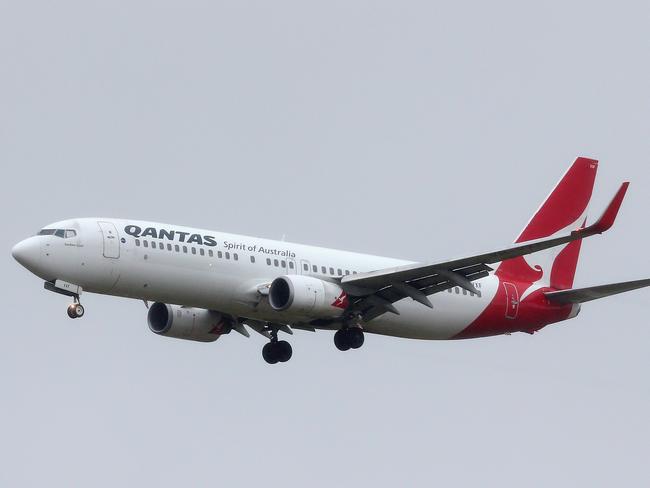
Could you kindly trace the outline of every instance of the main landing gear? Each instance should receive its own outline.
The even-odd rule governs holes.
[[[358,349],[364,344],[364,333],[362,328],[358,327],[346,327],[337,331],[334,336],[334,345],[341,351],[346,351],[350,349]]]
[[[81,318],[85,312],[84,307],[80,303],[78,297],[74,297],[74,302],[68,306],[67,311],[68,316],[72,319]]]
[[[283,363],[288,361],[292,356],[292,346],[286,341],[282,340],[278,341],[277,334],[277,330],[273,330],[270,332],[271,336],[271,341],[264,346],[262,350],[262,355],[265,361],[270,364],[275,364],[279,362]]]

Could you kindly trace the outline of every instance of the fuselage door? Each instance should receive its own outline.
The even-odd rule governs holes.
[[[300,269],[301,274],[306,275],[310,274],[311,269],[310,268],[310,262],[306,260],[301,260],[301,264]]]
[[[505,317],[512,320],[516,319],[518,315],[519,305],[519,296],[518,291],[515,285],[507,282],[503,282],[506,294],[506,306]]]
[[[296,264],[296,260],[292,258],[287,258],[287,274],[297,274]]]
[[[103,257],[115,259],[120,257],[120,245],[118,232],[114,224],[110,222],[97,222],[101,230],[103,238]]]

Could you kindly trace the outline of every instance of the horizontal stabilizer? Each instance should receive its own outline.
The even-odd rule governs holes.
[[[589,288],[575,289],[545,293],[546,298],[555,303],[562,304],[574,304],[587,302],[650,286],[650,279],[636,281],[598,286]]]

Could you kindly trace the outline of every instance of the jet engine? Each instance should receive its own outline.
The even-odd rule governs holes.
[[[204,342],[212,342],[218,339],[220,335],[230,332],[228,321],[218,312],[202,309],[172,305],[156,302],[150,307],[147,318],[150,330],[159,335],[176,338]]]
[[[287,275],[276,278],[272,283],[269,290],[269,304],[275,311],[285,311],[300,316],[311,318],[333,318],[341,316],[344,312],[348,305],[348,299],[346,294],[338,284],[308,276],[296,275]]]

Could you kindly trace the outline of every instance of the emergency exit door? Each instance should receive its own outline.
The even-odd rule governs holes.
[[[97,222],[101,230],[103,238],[103,257],[115,259],[120,257],[120,245],[118,232],[114,224],[109,222]]]

